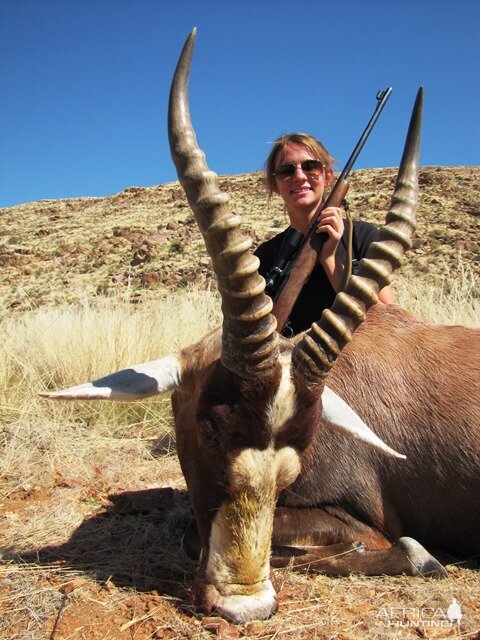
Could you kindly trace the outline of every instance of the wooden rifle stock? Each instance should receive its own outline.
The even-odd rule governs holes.
[[[301,291],[317,262],[320,251],[326,238],[324,233],[316,233],[319,217],[324,208],[331,206],[340,207],[348,191],[349,185],[348,180],[338,179],[328,198],[319,211],[310,227],[308,232],[304,239],[291,268],[290,274],[276,300],[273,307],[272,312],[277,321],[277,332],[282,331],[290,315],[292,309]]]

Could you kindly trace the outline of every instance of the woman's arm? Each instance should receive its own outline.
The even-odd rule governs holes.
[[[385,304],[393,304],[394,302],[394,296],[393,289],[391,285],[388,285],[385,287],[379,292],[378,297],[379,301]]]

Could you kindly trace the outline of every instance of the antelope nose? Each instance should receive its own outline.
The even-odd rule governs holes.
[[[204,609],[207,615],[215,614],[235,624],[239,624],[254,620],[265,620],[274,614],[277,610],[277,595],[270,580],[267,580],[258,591],[248,595],[237,594],[225,595],[220,594],[213,585],[209,585],[206,590],[206,602],[204,602]]]

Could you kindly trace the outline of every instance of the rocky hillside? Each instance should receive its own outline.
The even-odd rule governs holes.
[[[182,190],[177,182],[148,188],[133,187],[110,197],[45,200],[0,210],[0,289],[4,308],[23,310],[41,305],[75,301],[89,296],[124,293],[137,301],[160,294],[169,288],[183,286],[190,282],[211,287],[212,275],[209,259]],[[420,170],[420,204],[417,233],[413,250],[402,268],[405,273],[414,273],[419,277],[433,279],[449,273],[461,261],[480,275],[480,196],[478,190],[480,167],[425,167]],[[244,226],[256,244],[276,233],[287,224],[279,199],[268,200],[260,174],[244,174],[220,178],[221,188],[230,194],[232,210],[242,217]],[[380,224],[388,208],[396,173],[396,169],[369,169],[353,172],[348,198],[353,215]]]

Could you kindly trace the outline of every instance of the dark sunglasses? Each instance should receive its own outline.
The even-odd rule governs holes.
[[[297,167],[300,167],[303,172],[310,178],[318,179],[323,170],[323,165],[318,159],[310,159],[298,164],[283,164],[278,166],[273,174],[276,179],[281,181],[285,181],[291,178],[295,173]]]

